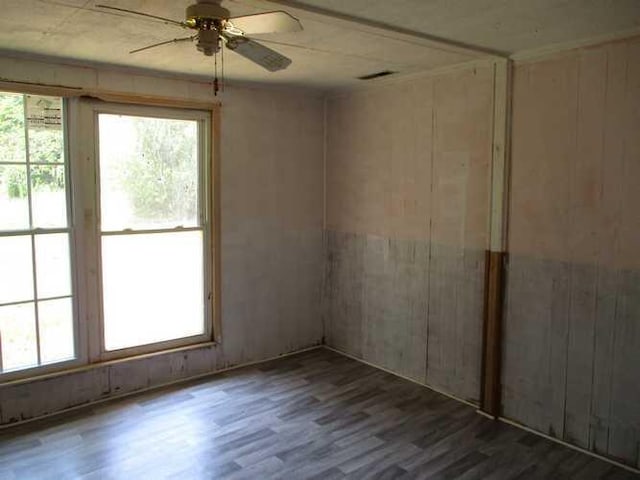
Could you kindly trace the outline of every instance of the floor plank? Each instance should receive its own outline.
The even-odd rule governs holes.
[[[569,479],[594,478],[637,479],[633,474],[511,426],[489,420],[476,414],[473,408],[412,383],[330,351],[319,349],[206,378],[204,379],[87,408],[0,432],[0,479],[230,479],[462,479]]]

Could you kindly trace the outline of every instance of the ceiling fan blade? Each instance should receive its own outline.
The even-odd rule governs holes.
[[[273,72],[285,69],[293,62],[290,59],[271,49],[261,44],[246,37],[241,36],[237,37],[224,36],[226,43],[228,49],[236,53],[261,66],[267,70]]]
[[[301,31],[303,29],[300,21],[286,12],[282,11],[274,11],[272,12],[262,13],[244,16],[230,18],[225,24],[225,29],[231,34],[237,35],[242,33],[250,35],[272,33],[285,33]]]
[[[187,41],[192,41],[196,39],[199,35],[193,35],[193,36],[174,39],[157,43],[133,50],[129,52],[131,54],[136,53],[153,48],[164,45],[172,43],[177,43]]]
[[[128,13],[153,19],[161,21],[165,23],[179,26],[185,28],[190,28],[186,23],[163,17],[136,11],[127,9],[100,4],[97,4],[96,7],[121,12]]]

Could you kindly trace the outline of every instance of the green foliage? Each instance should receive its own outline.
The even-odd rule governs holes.
[[[5,94],[0,93],[0,161],[8,161],[20,162],[25,160],[24,129],[24,120],[23,99],[23,95]]]
[[[25,141],[23,95],[0,94],[0,160],[4,161],[19,162],[25,162]],[[63,139],[61,130],[29,129],[29,149],[30,161],[47,163],[56,162],[63,163]],[[31,183],[34,191],[64,189],[64,169],[58,166],[33,165],[31,169]],[[24,198],[27,194],[27,181],[26,168],[21,166],[4,166],[0,171],[0,187],[5,187],[9,198]]]
[[[9,198],[22,198],[27,196],[27,186],[26,169],[21,167],[6,168],[5,179]]]
[[[196,131],[193,124],[180,121],[144,118],[136,121],[135,126],[138,142],[134,153],[125,164],[122,174],[123,185],[128,193],[136,215],[140,218],[158,220],[176,220],[192,218],[196,215],[197,178]]]
[[[62,132],[58,130],[33,129],[29,131],[29,151],[30,161],[34,163],[63,163],[64,159],[63,155],[64,149]]]

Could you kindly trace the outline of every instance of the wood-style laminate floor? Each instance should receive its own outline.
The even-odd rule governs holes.
[[[638,479],[633,474],[511,426],[489,420],[475,413],[474,409],[405,380],[322,348],[289,357],[221,374],[214,377],[89,408],[0,432],[0,479],[219,479],[435,479]]]

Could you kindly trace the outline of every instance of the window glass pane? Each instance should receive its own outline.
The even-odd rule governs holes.
[[[113,350],[195,335],[204,333],[204,324],[202,232],[180,232],[172,233],[125,235],[102,237],[104,323],[105,345],[107,350]]]
[[[62,99],[54,97],[27,95],[26,99],[29,151],[29,162],[34,163],[42,162],[47,163],[64,163],[64,149],[62,125]]]
[[[63,233],[61,234],[55,234],[37,235],[35,238],[37,285],[38,295],[39,299],[71,295],[69,240],[68,234]]]
[[[33,281],[31,236],[13,236],[11,237],[0,237],[0,304],[33,300]]]
[[[198,226],[198,200],[197,121],[150,118],[104,114],[99,114],[101,223],[103,231],[130,229],[154,229],[181,226]]]
[[[0,92],[0,163],[5,162],[26,162],[25,148],[23,95],[19,94]]]
[[[40,345],[41,363],[47,363],[68,360],[74,358],[73,319],[72,302],[70,298],[47,301],[42,301],[38,303],[38,312],[40,339]]]
[[[29,229],[29,223],[28,196],[27,185],[27,171],[26,166],[8,165],[4,165],[0,164],[0,231],[18,230]]]
[[[35,323],[35,314],[34,303],[28,303],[17,305],[0,307],[0,341],[2,352],[2,370],[6,371],[37,366],[38,362],[37,353],[37,341]]]
[[[65,183],[65,171],[64,166],[50,166],[36,165],[31,167],[32,202],[33,228],[63,228],[67,226],[67,217]]]

